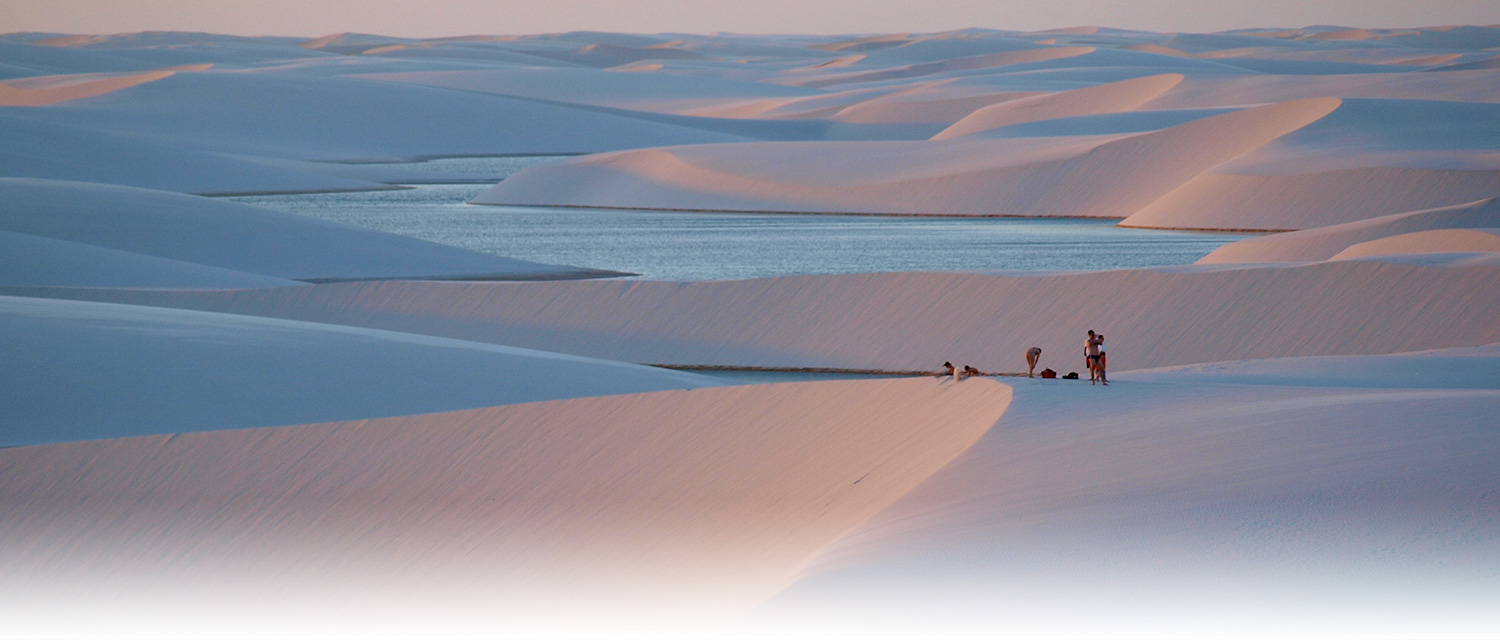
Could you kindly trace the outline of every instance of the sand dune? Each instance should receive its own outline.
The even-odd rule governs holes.
[[[1130,216],[1120,224],[1129,227],[1260,231],[1310,229],[1417,209],[1472,201],[1500,194],[1500,171],[1451,171],[1413,168],[1378,168],[1348,169],[1287,176],[1211,174],[1200,175]]]
[[[63,287],[225,289],[306,285],[300,282],[85,244],[0,230],[0,287]]]
[[[955,71],[991,68],[1008,65],[1043,62],[1084,55],[1095,50],[1089,47],[1049,47],[1018,51],[1010,51],[922,63],[886,69],[817,76],[809,78],[788,78],[778,81],[782,84],[818,88],[836,85],[905,79]]]
[[[1394,64],[1420,66],[1428,66],[1446,64],[1462,58],[1462,54],[1454,54],[1441,54],[1403,59],[1390,64]]]
[[[0,113],[0,127],[8,144],[0,146],[0,176],[106,183],[193,193],[284,192],[390,188],[385,185],[367,180],[351,179],[310,172],[290,170],[254,161],[188,149],[163,141],[155,141],[131,135],[103,132],[88,127],[45,123],[24,116]]]
[[[1410,99],[1500,103],[1500,91],[1492,81],[1500,72],[1488,69],[1437,73],[1403,72],[1325,75],[1236,74],[1216,76],[1192,74],[1174,89],[1147,104],[1145,108],[1198,108],[1233,106],[1314,97]]]
[[[1463,252],[1500,252],[1500,236],[1494,228],[1484,229],[1447,229],[1423,231],[1397,235],[1352,245],[1336,254],[1332,259],[1342,259],[1384,255]]]
[[[465,283],[409,282],[353,283],[255,291],[186,293],[55,290],[40,294],[257,315],[421,333],[632,362],[705,365],[925,370],[957,357],[985,371],[1023,371],[1022,353],[1031,345],[1044,348],[1042,364],[1063,372],[1081,370],[1081,335],[1090,328],[1110,336],[1112,367],[1118,370],[1202,362],[1302,355],[1375,354],[1500,342],[1500,295],[1474,284],[1497,274],[1493,267],[1436,267],[1356,261],[1340,261],[1274,268],[1172,268],[1072,274],[993,275],[950,273],[913,273],[791,277],[721,282],[582,281],[549,283]]]
[[[357,328],[150,307],[0,296],[0,324],[4,330],[7,357],[0,366],[0,447],[78,440],[392,416],[586,396],[716,386],[716,380],[685,373],[493,345]]]
[[[573,267],[540,264],[489,255],[386,233],[347,226],[226,201],[166,192],[99,184],[0,177],[0,230],[38,236],[213,267],[295,280],[318,281],[383,278],[557,278],[598,276],[608,273]],[[100,272],[111,268],[101,263]]]
[[[925,83],[913,88],[890,93],[852,104],[824,117],[841,122],[882,124],[913,123],[950,125],[964,119],[977,110],[1031,96],[1031,92],[991,92],[951,86],[945,82]]]
[[[810,48],[836,53],[847,51],[862,51],[897,46],[906,42],[911,37],[911,33],[902,33],[898,34],[886,34],[848,40],[843,40],[830,43],[814,45]]]
[[[429,635],[433,616],[452,616],[511,634],[543,622],[543,629],[618,633],[638,622],[648,634],[741,613],[792,581],[802,560],[916,486],[979,438],[1008,406],[1009,388],[989,381],[903,380],[759,385],[567,400],[365,421],[96,441],[0,450],[0,565],[7,575],[35,575],[38,579],[0,585],[11,628],[72,626],[46,617],[57,608],[125,604],[158,629],[177,632],[251,615],[238,630],[306,633],[335,622],[339,629]],[[417,628],[391,627],[407,612]],[[298,616],[316,612],[311,628]]]
[[[1335,111],[1340,101],[1326,98],[1269,105],[1206,118],[1147,134],[1114,138],[891,143],[720,145],[647,150],[586,157],[571,162],[523,170],[472,201],[483,204],[520,204],[751,211],[1120,217],[1139,210],[1211,167],[1244,154]]]
[[[252,156],[314,160],[361,159],[391,159],[453,155],[586,152],[643,146],[743,140],[738,136],[531,101],[399,83],[340,77],[304,77],[292,73],[210,73],[180,74],[86,102],[69,103],[68,108],[44,107],[29,108],[19,126],[39,123],[78,127],[99,139],[118,134],[146,144],[157,143],[184,149]],[[45,155],[45,148],[24,155]],[[497,121],[510,123],[507,127],[495,127]],[[622,74],[598,73],[618,79]],[[249,185],[236,191],[258,190]],[[353,110],[361,117],[346,117]]]
[[[1500,28],[1378,29],[1323,26],[1175,35],[1091,27],[1031,33],[979,29],[867,37],[572,33],[420,39],[344,33],[315,39],[175,33],[0,35],[0,416],[0,635],[454,635],[699,637],[770,598],[741,636],[1493,636],[1499,552],[1500,292]],[[455,283],[431,278],[574,278],[598,272],[499,258],[146,187],[192,193],[382,188],[418,174],[409,168],[332,163],[467,155],[599,153],[515,174],[478,202],[819,213],[1072,216],[1124,219],[1127,226],[1299,230],[1228,244],[1194,265],[1091,273],[882,273],[708,282],[614,280]],[[1042,347],[1041,367],[1078,372],[1084,330],[1108,334],[1114,383],[915,379],[725,387],[712,378],[635,364],[924,370],[947,360],[993,372],[1021,371],[1026,347]]]
[[[1462,205],[1395,214],[1353,222],[1247,239],[1221,247],[1198,261],[1202,264],[1315,261],[1328,259],[1350,246],[1387,237],[1438,229],[1486,228],[1500,226],[1500,201],[1491,198]]]
[[[1339,109],[1322,119],[1197,176],[1163,198],[1132,214],[1124,226],[1226,229],[1306,229],[1408,211],[1458,204],[1500,195],[1500,167],[1493,150],[1500,147],[1500,108],[1493,104],[1383,99],[1345,99]]]
[[[798,70],[822,69],[833,68],[841,68],[850,66],[866,58],[866,54],[853,54],[818,63]]]
[[[1162,74],[1100,85],[1065,92],[1009,101],[976,110],[932,138],[943,140],[1026,122],[1064,117],[1133,110],[1172,88],[1182,81],[1184,76],[1180,74]]]
[[[1016,381],[1013,404],[993,430],[932,478],[820,554],[806,577],[759,612],[768,629],[824,628],[883,637],[999,632],[1054,637],[1116,635],[1123,629],[1146,636],[1429,635],[1480,637],[1498,621],[1488,602],[1500,585],[1485,559],[1499,553],[1496,455],[1500,453],[1500,437],[1491,423],[1500,406],[1500,350],[1487,349],[1377,357],[1302,358],[1231,363],[1119,375],[1108,390],[1054,381]],[[1080,598],[1088,602],[1089,615],[1078,615]]]
[[[101,95],[169,77],[176,72],[164,70],[137,74],[106,76],[91,74],[80,77],[59,76],[33,77],[0,83],[0,107],[26,107],[48,105]]]

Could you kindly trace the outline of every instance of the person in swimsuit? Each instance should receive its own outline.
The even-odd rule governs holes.
[[[968,365],[963,367],[963,377],[972,377],[984,375],[981,372],[972,366]]]
[[[945,361],[942,366],[943,371],[937,375],[938,378],[949,377],[953,377],[956,381],[958,378],[954,365],[950,362]]]
[[[1103,381],[1103,370],[1100,364],[1102,339],[1097,336],[1094,331],[1090,330],[1086,342],[1086,362],[1090,372],[1090,377],[1091,385],[1095,384],[1096,380]],[[1107,386],[1107,380],[1103,383]]]
[[[1034,377],[1033,373],[1035,367],[1038,363],[1041,352],[1041,348],[1033,346],[1026,351],[1026,359],[1028,366],[1028,377]]]
[[[1107,386],[1107,378],[1106,374],[1107,366],[1107,353],[1104,340],[1102,333],[1096,336],[1099,342],[1099,357],[1097,362],[1100,380]]]

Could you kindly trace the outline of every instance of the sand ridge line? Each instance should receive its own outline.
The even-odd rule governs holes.
[[[939,376],[948,377],[945,373],[938,371],[873,369],[824,367],[762,367],[729,365],[667,364],[641,363],[648,366],[685,371],[726,371],[808,373],[828,373],[880,376],[927,377]],[[1025,373],[1011,372],[981,372],[978,376],[989,377],[1026,377]]]

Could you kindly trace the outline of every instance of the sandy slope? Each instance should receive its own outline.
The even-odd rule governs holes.
[[[1328,116],[1201,174],[1159,200],[1135,212],[1124,222],[1125,226],[1237,229],[1300,229],[1342,223],[1394,213],[1452,205],[1500,195],[1500,167],[1493,150],[1500,147],[1500,105],[1419,100],[1348,99]]]
[[[0,83],[0,106],[10,107],[23,106],[40,106],[97,96],[165,78],[173,75],[176,71],[165,70],[137,74],[115,75],[102,75],[88,74],[81,77],[60,76],[34,77]]]
[[[85,244],[0,230],[0,287],[63,287],[224,289],[306,285],[300,282]]]
[[[130,135],[102,132],[88,127],[37,121],[29,116],[35,109],[26,109],[23,113],[0,112],[0,130],[4,131],[7,145],[0,145],[0,175],[8,176],[106,183],[203,194],[254,191],[309,191],[389,188],[382,184],[366,180],[348,179],[311,172],[293,171],[232,157],[182,148],[168,143]]]
[[[1222,364],[1118,375],[1109,389],[1062,381],[1016,381],[1012,407],[978,443],[900,501],[830,547],[809,568],[810,575],[766,606],[761,620],[775,629],[827,629],[840,636],[905,637],[912,633],[961,636],[1300,637],[1418,636],[1483,637],[1499,620],[1492,604],[1500,582],[1489,566],[1500,551],[1500,470],[1493,464],[1500,442],[1493,416],[1500,410],[1500,349],[1491,348],[1379,357],[1302,358]]]
[[[532,279],[599,275],[587,269],[535,263],[493,256],[396,235],[361,229],[226,201],[152,190],[98,184],[18,178],[0,178],[0,230],[27,234],[192,263],[288,279],[317,281],[382,278],[507,278]],[[100,271],[110,268],[101,262]]]
[[[1203,264],[1311,261],[1329,259],[1350,246],[1387,237],[1438,229],[1484,228],[1500,226],[1500,201],[1492,198],[1467,204],[1394,214],[1347,223],[1247,239],[1221,247],[1198,261]]]
[[[1494,228],[1484,229],[1447,229],[1422,231],[1388,237],[1352,245],[1336,254],[1332,259],[1356,258],[1373,256],[1460,252],[1500,252],[1500,236]]]
[[[949,72],[989,68],[1064,59],[1091,53],[1094,49],[1090,47],[1049,47],[1016,51],[1005,51],[974,56],[959,57],[876,70],[825,74],[818,74],[811,77],[797,77],[777,80],[780,84],[818,88],[830,86],[913,78]]]
[[[713,379],[683,373],[493,345],[349,327],[159,308],[0,296],[3,360],[0,366],[0,446],[189,431],[266,426],[401,415],[562,398],[718,385]]]
[[[152,628],[169,635],[216,628],[232,618],[239,632],[368,632],[427,635],[467,622],[510,634],[542,622],[547,633],[630,630],[638,623],[655,634],[745,611],[794,580],[801,561],[917,485],[979,438],[1008,406],[1010,389],[993,382],[909,379],[760,385],[577,399],[366,421],[108,440],[0,450],[0,565],[7,575],[33,575],[37,579],[0,585],[4,611],[14,629],[104,629],[94,620],[48,617],[81,606],[124,614],[106,628]]]
[[[1161,74],[1007,102],[976,110],[932,138],[936,141],[963,136],[1020,123],[1066,117],[1133,110],[1174,87],[1184,79],[1183,74]]]
[[[473,200],[477,203],[770,211],[1121,217],[1149,204],[1210,167],[1249,152],[1336,110],[1338,99],[1295,101],[1258,107],[1192,121],[1155,132],[1117,139],[1016,141],[1009,140],[926,143],[853,143],[837,146],[816,143],[700,146],[634,151],[586,157],[566,163],[524,170]],[[868,170],[874,162],[888,168],[881,175]],[[817,161],[817,172],[793,170]],[[940,165],[920,161],[940,154]]]
[[[1109,335],[1112,367],[1121,370],[1185,363],[1299,355],[1372,354],[1500,342],[1500,293],[1480,285],[1497,274],[1493,267],[1431,267],[1352,260],[1277,268],[1190,267],[1072,274],[993,275],[953,273],[904,273],[790,277],[720,282],[585,281],[548,283],[354,283],[256,291],[187,293],[157,292],[60,291],[43,293],[356,325],[445,336],[642,363],[926,370],[948,360],[990,371],[1024,371],[1023,352],[1032,345],[1044,348],[1042,365],[1064,372],[1082,369],[1082,334],[1091,328]]]

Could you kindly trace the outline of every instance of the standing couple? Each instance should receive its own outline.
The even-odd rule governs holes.
[[[1105,369],[1106,357],[1104,347],[1104,338],[1102,334],[1096,334],[1093,330],[1089,330],[1085,348],[1086,364],[1090,372],[1091,385],[1095,384],[1096,380],[1106,386],[1108,385]]]

